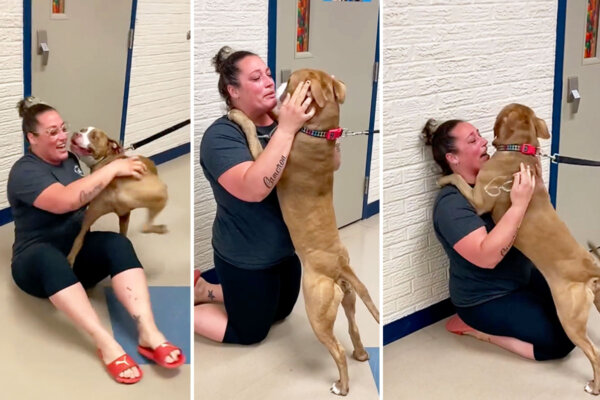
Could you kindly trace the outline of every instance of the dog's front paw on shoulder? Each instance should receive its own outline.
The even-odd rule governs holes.
[[[438,179],[436,182],[439,187],[443,187],[445,186],[453,183],[453,180],[452,175],[447,175]]]

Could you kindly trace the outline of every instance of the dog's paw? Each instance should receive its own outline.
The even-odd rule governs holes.
[[[344,389],[340,387],[342,386],[339,380],[336,383],[335,381],[330,389],[330,392],[336,395],[345,396],[346,396],[348,392],[348,388]]]
[[[369,355],[363,348],[362,351],[353,350],[353,358],[354,358],[359,361],[366,361],[369,359]]]
[[[443,187],[453,182],[450,174],[446,176],[444,176],[438,179],[436,182],[439,187]]]
[[[600,394],[600,390],[593,390],[594,382],[592,379],[584,388],[584,390],[588,393],[593,395],[597,395]]]

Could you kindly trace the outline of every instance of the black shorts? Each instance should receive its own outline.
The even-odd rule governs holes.
[[[301,282],[301,263],[296,255],[287,258],[276,265],[265,269],[255,270],[242,269],[230,264],[214,255],[215,268],[223,291],[224,303],[228,317],[228,321],[223,341],[227,343],[250,344],[262,341],[267,335],[272,324],[287,317],[291,312],[298,298]]]
[[[575,347],[567,336],[558,318],[556,309],[548,285],[538,269],[532,269],[530,282],[527,286],[509,294],[472,307],[455,307],[458,314],[465,323],[477,330],[491,335],[513,337],[525,342],[533,344],[535,359],[540,361],[560,358],[564,357]]]
[[[41,243],[30,246],[15,257],[12,262],[12,272],[13,278],[18,287],[30,295],[42,298],[48,298],[59,291],[79,282],[85,289],[92,287],[109,275],[112,277],[130,268],[141,268],[141,264],[136,255],[132,245],[127,237],[113,232],[87,232],[82,248],[76,258],[73,268],[68,264],[66,256],[69,254],[50,244]]]

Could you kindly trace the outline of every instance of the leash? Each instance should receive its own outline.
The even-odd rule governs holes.
[[[124,152],[130,150],[134,150],[142,146],[158,139],[168,134],[185,126],[190,124],[190,119],[186,120],[161,131],[147,138],[141,140],[132,144],[123,150]]]
[[[497,145],[496,147],[497,151],[511,151],[518,152],[522,154],[546,157],[550,159],[552,163],[557,164],[561,163],[566,164],[586,166],[592,166],[596,167],[600,166],[600,161],[591,160],[571,157],[566,156],[562,156],[557,153],[550,155],[542,151],[540,147],[536,147],[530,144],[510,144],[506,145]]]

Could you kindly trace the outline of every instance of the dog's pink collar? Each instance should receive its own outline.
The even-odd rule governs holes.
[[[299,131],[314,137],[324,138],[328,140],[335,140],[342,136],[343,128],[339,127],[334,129],[332,129],[325,131],[313,130],[303,127]]]
[[[510,151],[519,152],[526,155],[531,155],[535,156],[541,154],[541,148],[534,146],[530,144],[509,144],[505,145],[495,145],[497,151]]]

